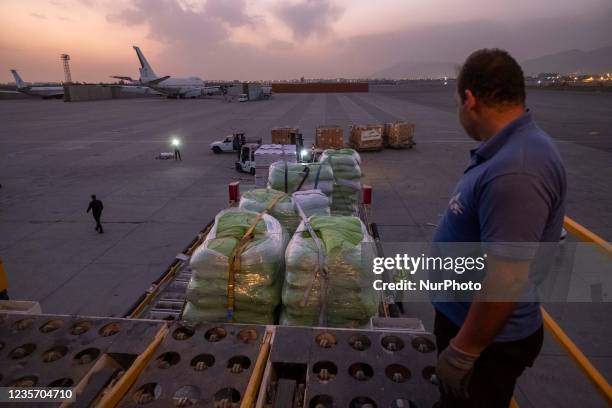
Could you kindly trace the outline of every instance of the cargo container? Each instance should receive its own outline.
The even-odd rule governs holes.
[[[414,123],[402,122],[398,121],[398,122],[387,123],[384,125],[383,142],[385,147],[398,148],[411,148],[415,145],[414,140],[415,125]]]
[[[380,151],[383,147],[383,125],[375,125],[356,125],[350,127],[350,132],[349,143],[351,147],[358,151]]]
[[[296,136],[299,132],[299,128],[295,127],[285,126],[283,127],[276,127],[272,128],[271,133],[271,144],[296,144]]]
[[[324,125],[316,128],[315,135],[315,146],[320,149],[340,149],[344,147],[343,130],[341,127],[334,125]]]

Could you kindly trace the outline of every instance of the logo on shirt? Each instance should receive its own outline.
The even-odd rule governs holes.
[[[458,215],[463,213],[463,206],[460,200],[460,198],[461,192],[459,192],[450,199],[449,204],[449,209],[453,214]]]

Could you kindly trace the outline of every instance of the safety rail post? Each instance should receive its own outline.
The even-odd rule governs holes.
[[[8,280],[7,275],[4,269],[2,257],[0,257],[0,292],[7,290],[8,293]]]
[[[229,201],[229,205],[231,206],[235,206],[238,202],[240,197],[240,193],[239,189],[240,185],[240,181],[235,181],[228,184]]]
[[[365,205],[371,205],[372,199],[372,187],[369,185],[364,184],[362,188],[362,203]]]

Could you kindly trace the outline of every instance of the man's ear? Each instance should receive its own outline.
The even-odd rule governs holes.
[[[464,92],[464,106],[470,110],[474,110],[477,104],[477,103],[476,99],[471,90],[467,89]]]

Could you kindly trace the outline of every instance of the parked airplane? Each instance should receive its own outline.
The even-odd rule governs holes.
[[[22,79],[15,69],[13,69],[9,71],[11,72],[15,80],[17,86],[17,90],[22,93],[33,96],[39,96],[45,99],[52,98],[62,98],[64,94],[64,90],[63,86],[32,86],[22,80]]]
[[[185,78],[173,78],[169,76],[158,77],[155,73],[138,46],[133,46],[138,58],[141,66],[139,70],[141,78],[137,81],[129,77],[123,76],[112,76],[115,78],[125,80],[135,84],[139,84],[144,85],[152,89],[169,97],[176,98],[194,98],[215,93],[220,90],[220,86],[207,86],[205,82],[199,78],[195,77]]]

